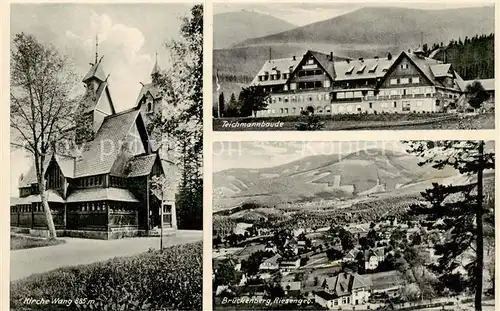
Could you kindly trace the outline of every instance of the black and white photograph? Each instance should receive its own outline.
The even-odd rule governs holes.
[[[4,38],[10,55],[10,310],[202,310],[203,262],[202,258],[203,222],[203,6],[201,2],[180,3],[77,4],[19,3],[10,5],[10,38]]]
[[[495,146],[493,141],[438,140],[416,141],[222,141],[213,143],[213,261],[212,281],[213,310],[495,310],[494,282],[495,252]]]
[[[416,3],[244,3],[214,3],[213,30],[213,107],[213,130],[218,131],[264,131],[268,130],[291,131],[335,130],[456,130],[495,129],[494,107],[495,95],[494,58],[495,7],[493,3],[476,2]]]

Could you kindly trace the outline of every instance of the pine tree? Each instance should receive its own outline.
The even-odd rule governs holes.
[[[494,151],[485,151],[485,141],[479,141],[417,141],[408,143],[410,147],[409,151],[418,155],[422,160],[418,165],[431,165],[436,169],[442,169],[446,167],[452,167],[457,170],[463,175],[476,178],[475,182],[462,185],[447,185],[433,184],[433,188],[427,190],[421,194],[426,203],[412,206],[415,214],[424,216],[427,221],[426,225],[442,232],[443,239],[435,244],[436,255],[442,255],[434,268],[440,275],[441,280],[448,278],[454,274],[461,256],[471,248],[475,253],[475,259],[467,266],[469,277],[469,283],[475,292],[475,310],[482,310],[484,250],[484,239],[483,220],[491,211],[484,209],[483,198],[483,171],[489,169],[493,169],[495,156]]]
[[[225,113],[225,103],[224,94],[222,91],[221,94],[219,96],[218,116],[221,117],[223,117]]]

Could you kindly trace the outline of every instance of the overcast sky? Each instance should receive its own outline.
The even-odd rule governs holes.
[[[377,148],[404,152],[408,148],[399,141],[364,141],[334,142],[286,141],[245,141],[241,142],[213,142],[213,168],[214,172],[232,168],[256,168],[271,167],[291,162],[312,155],[347,154],[358,151]]]
[[[178,39],[181,17],[188,14],[192,4],[139,4],[11,4],[11,41],[15,34],[22,32],[34,35],[41,43],[51,43],[62,53],[69,57],[76,72],[82,79],[90,67],[89,63],[94,61],[95,53],[95,36],[99,37],[99,55],[104,55],[102,62],[106,74],[110,74],[109,80],[111,93],[117,112],[130,108],[134,105],[141,86],[139,82],[150,82],[150,73],[154,64],[155,52],[158,51],[159,63],[162,68],[167,68],[170,62],[169,55],[164,43],[173,39]],[[21,151],[11,152],[11,195],[18,196],[17,186],[19,175],[28,171],[29,161]]]
[[[475,1],[463,2],[465,3],[447,1],[436,3],[405,3],[391,2],[369,1],[365,1],[361,3],[352,2],[350,3],[315,3],[311,2],[307,3],[272,3],[258,2],[250,4],[218,3],[214,5],[214,13],[234,12],[243,10],[252,11],[273,16],[279,18],[295,25],[301,26],[312,23],[328,19],[354,11],[361,8],[370,6],[379,7],[387,6],[434,10],[437,9],[447,9],[491,5],[491,1],[488,3]]]

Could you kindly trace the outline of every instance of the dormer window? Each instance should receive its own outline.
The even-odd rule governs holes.
[[[375,72],[378,65],[379,64],[375,64],[370,68],[369,72],[372,73],[374,73]]]
[[[357,71],[358,74],[362,74],[364,71],[366,67],[366,66],[364,63]]]
[[[354,66],[350,66],[346,72],[346,74],[352,74],[353,70],[354,70]]]

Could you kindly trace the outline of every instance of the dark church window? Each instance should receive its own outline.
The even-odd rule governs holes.
[[[152,103],[151,101],[148,101],[147,106],[147,110],[148,112],[152,112],[153,109],[151,108],[153,108]]]

